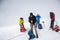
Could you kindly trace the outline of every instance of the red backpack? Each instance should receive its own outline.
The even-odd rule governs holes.
[[[25,32],[26,30],[23,25],[20,30],[21,32]]]

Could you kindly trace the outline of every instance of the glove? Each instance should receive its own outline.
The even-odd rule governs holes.
[[[33,23],[33,21],[30,22]]]

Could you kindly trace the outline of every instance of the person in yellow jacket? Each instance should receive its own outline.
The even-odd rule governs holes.
[[[22,17],[21,17],[18,22],[20,26],[24,25],[24,21]]]
[[[22,17],[21,17],[18,22],[20,26],[20,30],[21,32],[25,32],[26,30],[24,26],[24,21]]]

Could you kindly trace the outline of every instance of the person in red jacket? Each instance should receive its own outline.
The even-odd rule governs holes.
[[[51,18],[50,28],[53,28],[54,26],[55,16],[54,12],[50,12],[50,20]]]

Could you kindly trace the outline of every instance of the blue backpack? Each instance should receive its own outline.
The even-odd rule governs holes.
[[[32,31],[31,29],[30,31],[29,29],[28,34],[30,38],[31,39],[35,38],[35,36]]]
[[[38,27],[38,29],[43,29],[42,26],[42,24],[39,24]]]

